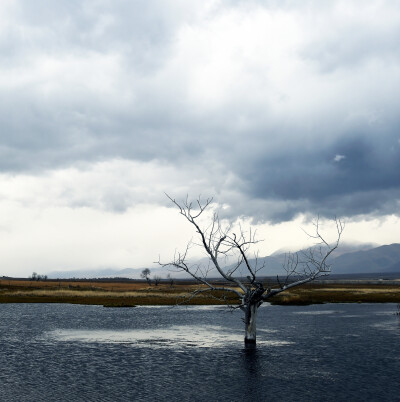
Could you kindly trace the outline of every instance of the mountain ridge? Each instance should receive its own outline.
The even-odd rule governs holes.
[[[359,248],[355,251],[344,252],[331,258],[330,263],[332,267],[332,274],[357,274],[380,273],[391,273],[400,272],[400,243],[394,243],[389,245],[383,245],[371,248],[367,245],[359,245]],[[140,268],[126,268],[120,269],[108,268],[89,270],[54,271],[47,274],[49,279],[86,278],[96,278],[121,277],[135,279],[139,279],[142,271],[145,267]],[[284,275],[283,266],[287,253],[275,254],[257,259],[260,267],[265,263],[265,267],[258,272],[258,276]],[[151,276],[157,275],[165,278],[169,271],[161,267],[148,267],[151,271]],[[176,278],[189,278],[188,274],[179,272],[175,272],[171,275]],[[247,276],[248,272],[243,268],[240,274],[240,269],[237,271],[239,275]],[[218,276],[217,272],[212,272],[208,277]],[[255,259],[249,259],[250,264],[255,265]],[[227,270],[233,266],[229,265],[224,268]],[[358,246],[352,246],[347,249],[356,248]]]

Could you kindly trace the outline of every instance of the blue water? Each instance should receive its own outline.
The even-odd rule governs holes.
[[[0,304],[0,401],[9,401],[175,401],[343,401],[400,401],[400,318],[394,315],[397,307],[393,304],[332,304],[301,307],[261,306],[258,318],[258,344],[256,349],[245,349],[243,342],[243,325],[240,311],[229,312],[223,307],[173,307],[106,308],[99,306],[89,306],[54,304]]]

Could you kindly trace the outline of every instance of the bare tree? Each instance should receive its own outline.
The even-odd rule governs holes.
[[[170,287],[174,287],[173,286],[175,282],[174,278],[171,275],[171,273],[168,273],[167,278],[166,278],[170,285]]]
[[[207,291],[216,291],[223,294],[223,298],[232,304],[225,295],[230,294],[238,304],[230,306],[234,308],[239,308],[244,312],[245,334],[245,344],[256,344],[256,320],[258,308],[265,302],[278,294],[294,287],[307,283],[330,273],[329,257],[338,246],[345,225],[339,220],[335,218],[337,235],[333,243],[329,243],[321,233],[318,219],[314,224],[315,233],[308,235],[317,241],[317,245],[299,253],[288,255],[284,267],[287,274],[282,278],[277,277],[277,285],[269,287],[265,286],[256,276],[264,266],[258,264],[257,254],[253,265],[249,257],[250,247],[259,242],[251,230],[247,233],[240,227],[236,232],[230,225],[224,228],[217,214],[214,210],[206,228],[201,227],[201,220],[206,215],[205,211],[211,208],[212,198],[203,201],[199,198],[195,203],[187,201],[179,203],[167,195],[179,210],[180,214],[195,228],[200,243],[190,242],[183,252],[175,252],[173,260],[167,263],[158,262],[165,267],[171,266],[176,269],[187,273],[204,286],[195,291],[191,297]],[[203,248],[209,259],[209,264],[205,266],[190,263],[188,257],[189,249],[194,245],[198,245]],[[215,284],[207,278],[210,272],[216,273],[224,279],[223,284]],[[235,263],[227,269],[222,264],[233,257],[235,258]],[[245,274],[241,273],[241,269],[245,269]]]
[[[149,268],[144,268],[146,269],[143,269],[140,276],[142,277],[140,278],[146,279],[146,280],[150,286],[151,284],[150,274],[151,272]]]
[[[153,281],[155,286],[159,286],[158,285],[161,281],[161,277],[157,275],[154,275],[153,277]]]

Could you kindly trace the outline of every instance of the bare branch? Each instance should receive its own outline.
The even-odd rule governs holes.
[[[265,267],[265,261],[259,266],[258,253],[254,254],[254,263],[247,257],[252,246],[258,243],[256,232],[251,229],[245,233],[240,224],[237,233],[233,232],[231,226],[222,227],[218,214],[212,207],[213,198],[208,198],[203,201],[200,196],[194,203],[189,201],[188,196],[181,204],[167,194],[166,194],[172,203],[178,208],[179,212],[194,228],[197,235],[198,241],[188,243],[184,252],[176,252],[172,261],[168,263],[162,263],[159,259],[158,264],[164,267],[171,267],[187,273],[199,283],[203,284],[205,288],[198,289],[192,293],[190,299],[203,292],[218,291],[233,293],[238,299],[238,306],[245,314],[246,333],[245,342],[255,342],[255,318],[258,307],[265,301],[274,296],[293,287],[303,284],[330,273],[329,257],[337,249],[345,226],[339,219],[335,218],[335,222],[337,234],[336,240],[330,244],[322,233],[319,216],[313,224],[315,233],[306,235],[315,240],[317,244],[307,250],[296,253],[287,254],[283,267],[287,274],[283,281],[277,276],[278,287],[274,288],[265,287],[257,277],[257,273]],[[188,252],[193,245],[197,245],[203,248],[209,258],[208,265],[189,263]],[[227,282],[234,286],[216,285],[209,280],[208,276],[213,269]],[[247,277],[248,281],[244,282],[238,275],[240,266],[244,266],[248,273]],[[220,264],[231,259],[235,258],[237,262],[228,269]],[[208,207],[212,215],[208,225],[203,225]],[[220,300],[227,302],[225,294]]]
[[[329,244],[320,233],[319,223],[318,219],[314,224],[315,230],[315,235],[309,235],[309,237],[319,240],[319,244],[323,244],[327,250],[324,252],[321,246],[316,250],[312,248],[302,252],[302,258],[300,261],[298,252],[294,255],[289,254],[286,264],[287,277],[283,286],[279,281],[278,277],[279,289],[273,289],[263,296],[263,300],[266,300],[286,290],[312,281],[319,277],[328,275],[330,272],[330,265],[327,264],[327,260],[332,253],[338,248],[341,237],[345,227],[345,224],[339,219],[335,218],[335,222],[337,234],[336,240],[333,244]],[[289,284],[289,278],[296,276],[300,278]],[[303,267],[301,273],[298,269],[299,265]]]

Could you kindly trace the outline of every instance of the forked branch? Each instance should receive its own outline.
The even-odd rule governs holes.
[[[273,289],[264,287],[263,283],[257,278],[257,274],[264,265],[258,266],[257,255],[253,266],[248,257],[249,248],[258,242],[255,237],[255,233],[250,230],[247,234],[240,226],[237,232],[233,232],[231,225],[224,228],[215,210],[211,216],[211,222],[203,229],[202,221],[206,218],[205,212],[208,208],[212,208],[212,197],[202,201],[200,197],[194,203],[189,201],[187,197],[181,204],[167,194],[167,196],[178,209],[180,213],[195,229],[200,240],[199,245],[206,251],[211,264],[205,269],[196,264],[191,264],[188,259],[189,243],[183,253],[175,253],[174,259],[167,263],[157,262],[164,267],[173,267],[188,274],[198,282],[204,284],[206,288],[195,291],[193,295],[209,291],[220,291],[234,293],[238,298],[239,307],[245,310],[251,305],[259,305],[270,298],[286,290],[314,280],[319,277],[330,273],[330,266],[327,261],[329,256],[338,248],[345,225],[340,219],[335,218],[337,236],[333,243],[329,243],[321,233],[319,217],[314,224],[315,233],[311,234],[307,233],[309,237],[317,241],[317,245],[302,252],[288,255],[284,267],[286,274],[284,281],[277,277],[278,287]],[[234,286],[215,286],[207,277],[212,272],[216,272],[227,282]],[[222,266],[221,262],[233,257],[237,258],[237,263],[228,270]],[[248,271],[247,277],[249,282],[243,283],[242,277],[236,274],[242,266]]]

